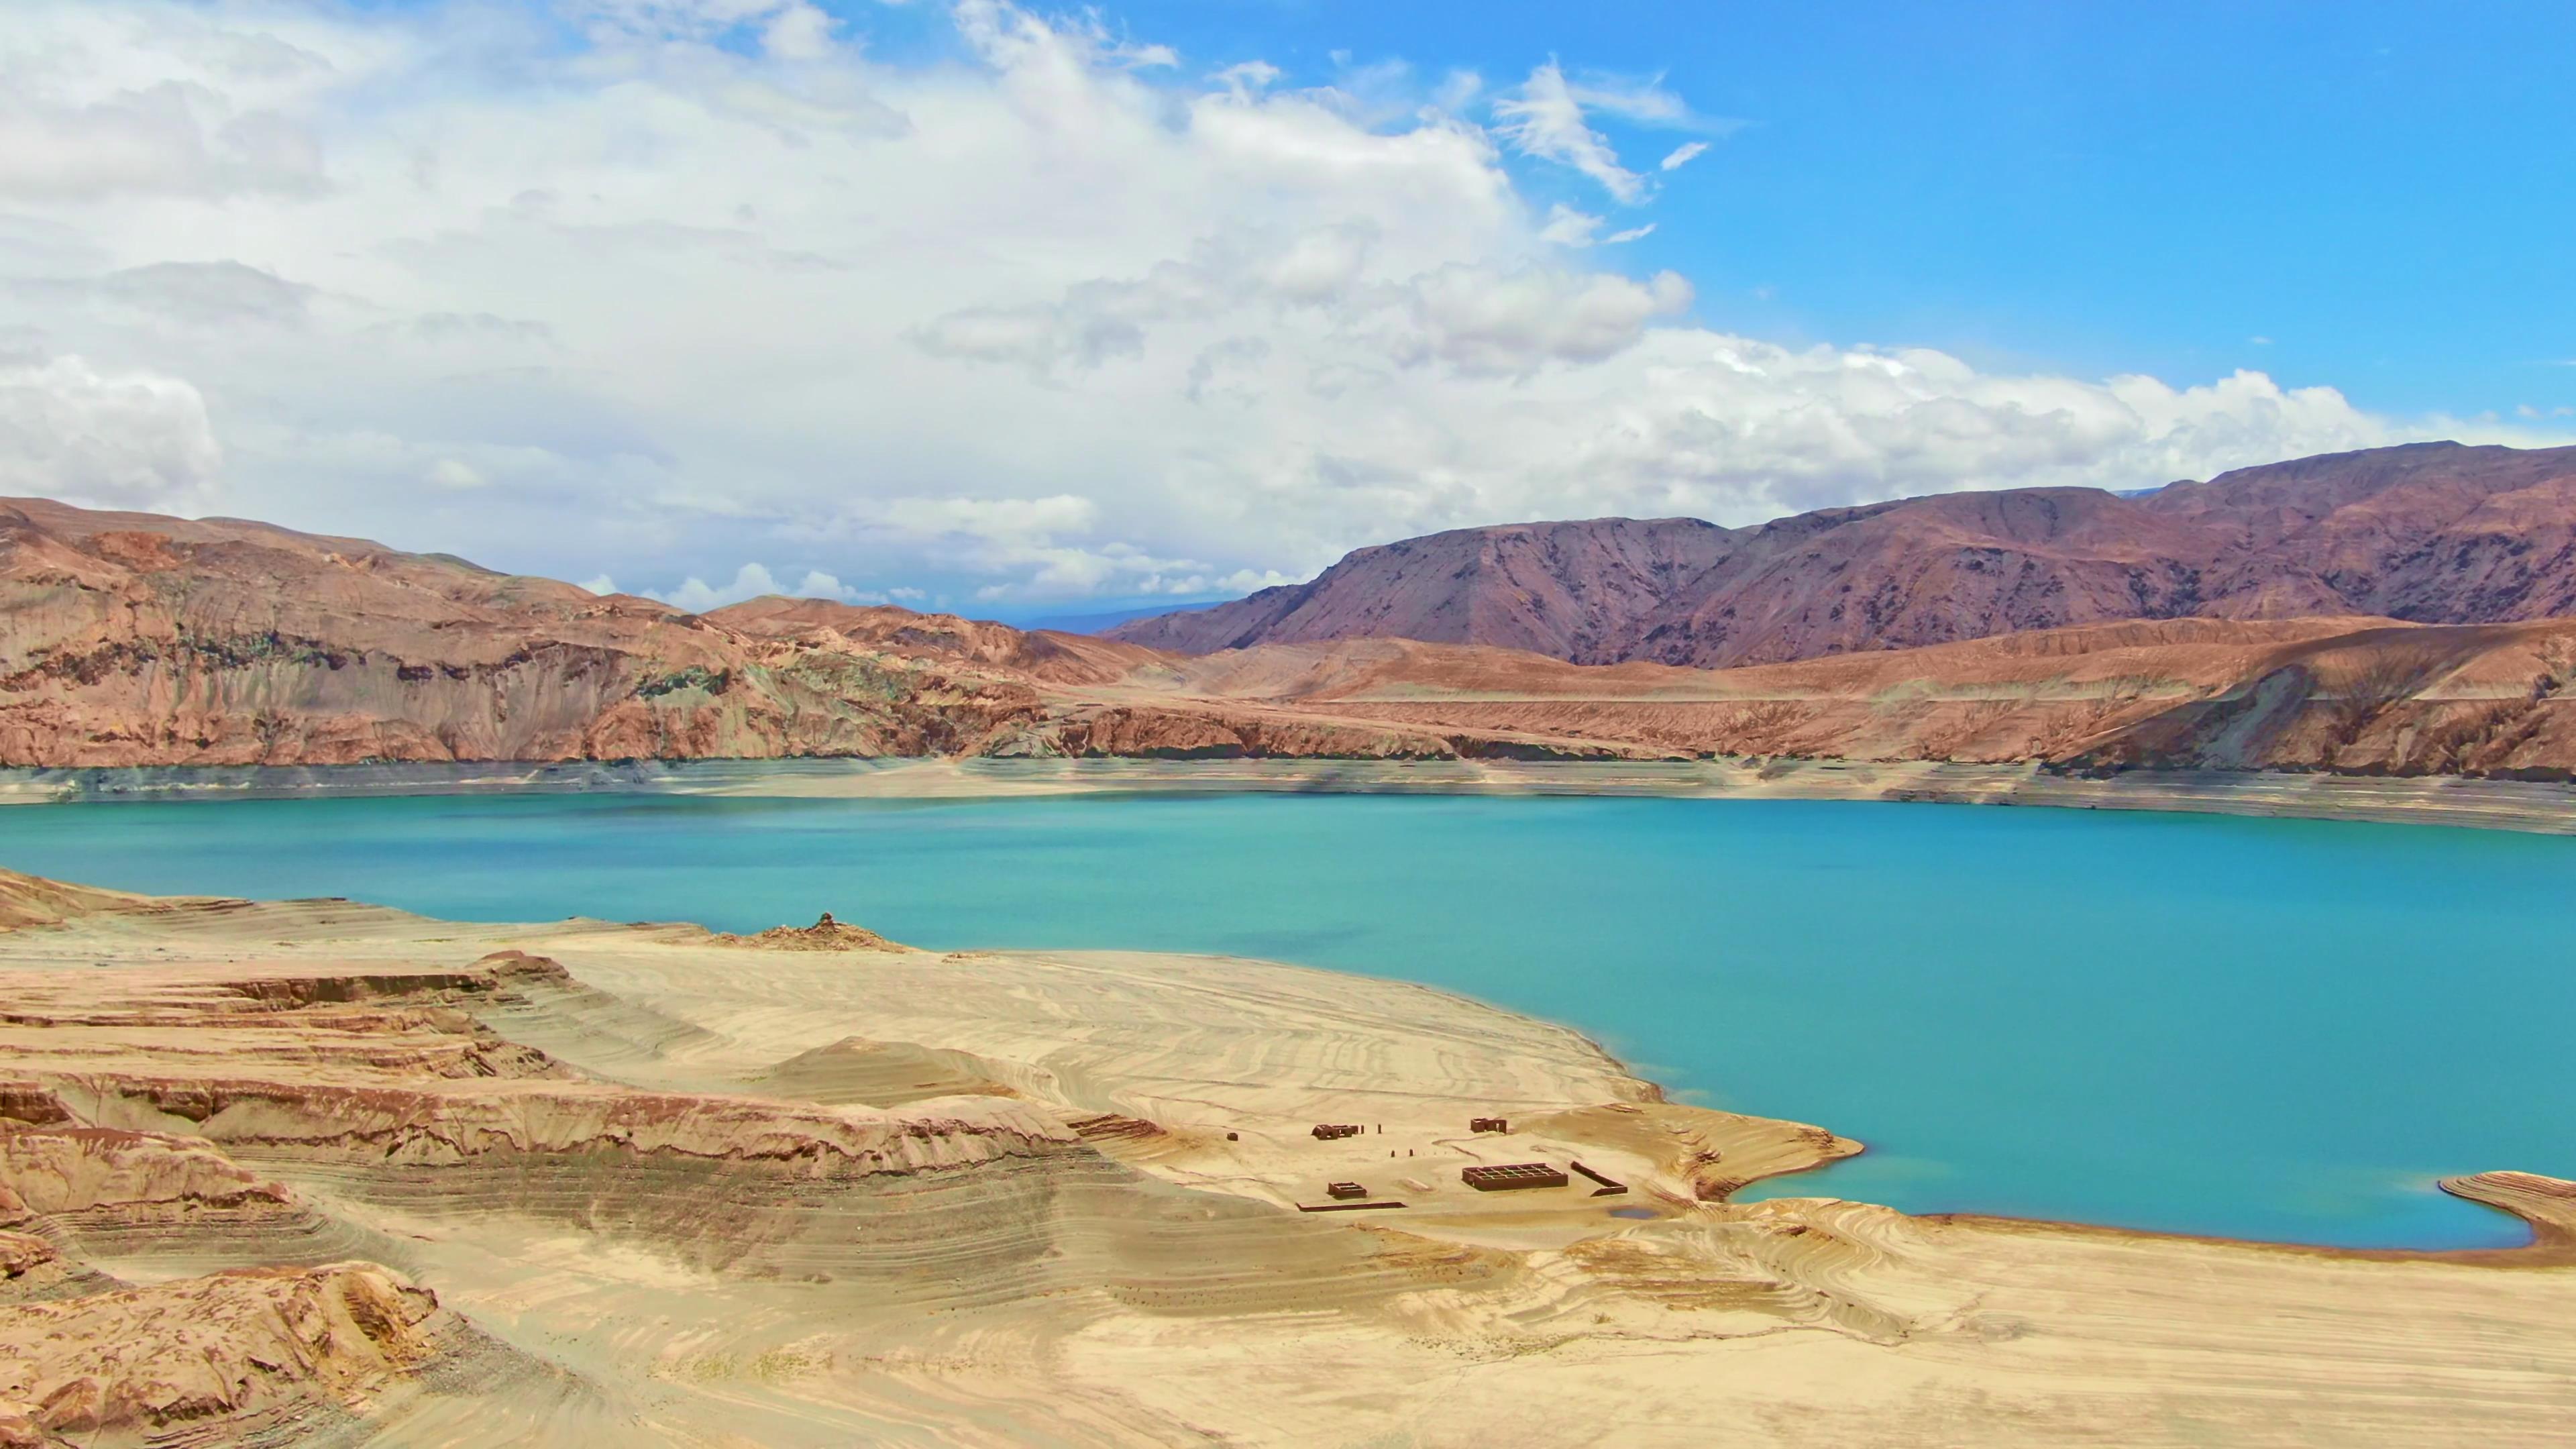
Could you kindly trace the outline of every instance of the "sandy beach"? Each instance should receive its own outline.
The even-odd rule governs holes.
[[[480,1444],[502,1429],[529,1442],[1396,1445],[1683,1443],[2549,1443],[2576,1408],[2576,1189],[2549,1179],[2493,1174],[2454,1187],[2539,1225],[2528,1249],[2444,1255],[2278,1248],[1993,1220],[1927,1219],[1825,1198],[1729,1204],[1741,1184],[1860,1150],[1828,1129],[1675,1105],[1575,1033],[1422,987],[1262,962],[1124,953],[931,954],[834,925],[729,939],[684,924],[461,925],[345,902],[156,901],[5,878],[0,953],[13,1007],[0,1035],[0,1184],[9,1188],[0,1424],[93,1426],[81,1443],[140,1442],[158,1413],[201,1434],[292,1424],[290,1442]],[[1528,1161],[1568,1174],[1566,1187],[1479,1192],[1465,1170]],[[323,1305],[297,1353],[261,1347],[276,1296]],[[154,1397],[173,1358],[238,1366],[205,1394]],[[1325,1212],[1335,1182],[1394,1207]]]

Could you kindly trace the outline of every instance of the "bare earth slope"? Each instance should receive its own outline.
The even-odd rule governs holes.
[[[2576,1185],[2502,1170],[2448,1185],[2535,1224],[2531,1248],[2451,1256],[2290,1250],[1975,1219],[1922,1219],[1823,1198],[1731,1205],[1736,1186],[1856,1150],[1825,1130],[1671,1104],[1575,1034],[1423,988],[1256,962],[1116,953],[938,955],[867,938],[846,951],[669,925],[446,923],[348,903],[136,899],[0,874],[10,898],[56,902],[58,919],[0,935],[0,1444],[1350,1445],[1651,1444],[2551,1444],[2576,1410]],[[1477,1192],[1464,1168],[1535,1160],[1568,1172],[1565,1188]],[[1358,1182],[1372,1208],[1332,1212],[1331,1182]]]
[[[1782,661],[2128,619],[2373,615],[2434,624],[2521,621],[2576,613],[2576,449],[2522,450],[2432,442],[2254,467],[2132,499],[2085,488],[1956,493],[1864,507],[1828,509],[1740,531],[1619,519],[1464,530],[1358,551],[1309,584],[1267,591],[1231,605],[1122,624],[1111,635],[1182,653],[1343,638],[1396,636],[1527,649],[1586,664],[1638,659],[1710,667]],[[1637,562],[1643,537],[1665,543],[1652,568]]]
[[[1875,761],[2034,762],[2061,768],[2262,769],[2568,780],[2576,746],[2576,620],[2436,627],[2347,618],[2281,621],[2169,620],[2025,633],[1955,644],[1714,671],[1641,663],[1589,668],[1517,651],[1390,640],[1266,646],[1205,656],[1143,684],[1159,691],[1306,711],[1329,718],[1492,732],[1682,756],[1782,756]]]

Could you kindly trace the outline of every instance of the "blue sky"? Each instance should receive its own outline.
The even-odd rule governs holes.
[[[2340,388],[2365,408],[2462,414],[2576,404],[2576,333],[2576,111],[2568,90],[2576,4],[2319,3],[1680,5],[1203,0],[1106,6],[1111,24],[1174,46],[1189,66],[1264,58],[1313,85],[1392,60],[1432,77],[1457,66],[1509,79],[1544,61],[1663,80],[1695,110],[1741,126],[1666,184],[1630,268],[1679,268],[1699,283],[1699,315],[1718,326],[1775,337],[1924,343],[1997,365],[2194,375],[2242,365]],[[1578,179],[1525,165],[1532,190],[1594,205]],[[1657,137],[1608,118],[1604,133],[1646,151]]]
[[[1962,488],[2152,485],[2278,458],[2434,437],[2534,445],[2576,441],[2565,57],[2576,53],[2576,5],[1877,4],[1807,6],[1151,0],[1089,8],[941,0],[14,0],[0,38],[0,488],[113,506],[265,517],[708,606],[770,589],[1020,615],[1221,596],[1312,574],[1351,547],[1448,528],[1547,517],[1694,515],[1736,525],[1809,508]]]

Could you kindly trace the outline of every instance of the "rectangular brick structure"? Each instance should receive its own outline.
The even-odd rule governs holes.
[[[1462,1180],[1468,1185],[1482,1191],[1564,1187],[1569,1182],[1566,1174],[1543,1163],[1523,1163],[1472,1167],[1462,1170]]]

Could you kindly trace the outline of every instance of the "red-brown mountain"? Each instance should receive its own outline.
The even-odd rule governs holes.
[[[1110,636],[1184,654],[1261,644],[1385,636],[1522,648],[1585,664],[1642,660],[1710,667],[1756,664],[2128,619],[2377,616],[2432,623],[2506,622],[2576,614],[2576,448],[2534,450],[2428,443],[2295,460],[2172,485],[2142,498],[2074,488],[1959,493],[1811,513],[1736,531],[1685,519],[1544,523],[1461,530],[1355,551],[1309,584],[1270,589],[1216,608],[1131,622]]]

